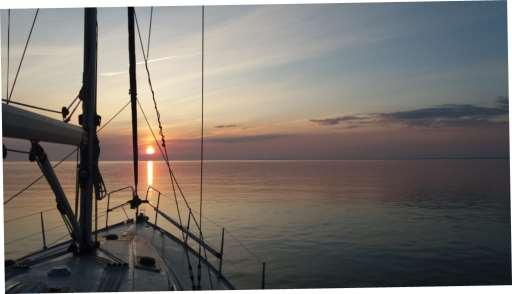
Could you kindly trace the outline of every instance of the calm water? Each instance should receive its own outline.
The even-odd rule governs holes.
[[[241,240],[249,250],[268,263],[267,287],[282,288],[428,285],[510,284],[511,264],[509,173],[508,160],[412,160],[406,161],[207,161],[204,210],[208,218],[226,227],[230,233],[226,235],[226,272],[240,287],[259,287],[260,261],[243,249],[234,238]],[[39,214],[29,218],[6,223],[7,257],[19,256],[25,251],[41,247]],[[5,207],[6,220],[55,206],[46,183],[42,182]],[[4,163],[4,195],[11,195],[39,174],[34,163]],[[176,175],[193,207],[198,207],[199,168],[197,162],[176,162]],[[124,187],[132,181],[131,166],[129,162],[102,162],[101,167],[108,189]],[[170,187],[164,164],[160,162],[143,162],[140,168],[142,190],[150,182],[168,195]],[[73,203],[74,183],[74,163],[66,163],[57,169],[62,182]],[[57,240],[63,232],[54,210],[44,214],[50,242]],[[220,228],[207,220],[208,240],[217,248],[220,241]],[[170,198],[164,197],[161,204],[164,209],[176,216],[176,208]],[[115,202],[120,203],[128,198],[129,194],[120,194]],[[29,234],[36,235],[16,242],[11,241]],[[103,226],[104,219],[100,218],[99,227]],[[120,211],[116,217],[120,220],[123,216]]]

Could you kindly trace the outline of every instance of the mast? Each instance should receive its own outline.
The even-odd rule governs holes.
[[[81,234],[80,233],[79,252],[87,252],[94,248],[91,236],[92,231],[93,186],[98,174],[98,167],[99,147],[97,135],[97,127],[100,122],[100,118],[97,114],[96,108],[97,80],[97,8],[84,8],[84,53],[83,86],[80,97],[82,100],[82,113],[79,118],[79,122],[86,133],[80,145],[80,213],[79,218]]]
[[[130,87],[129,91],[131,100],[132,128],[132,137],[133,159],[134,185],[134,198],[136,198],[138,194],[138,145],[137,122],[137,93],[136,70],[135,44],[134,21],[135,15],[135,11],[133,7],[128,7],[128,35],[129,57],[129,69]]]

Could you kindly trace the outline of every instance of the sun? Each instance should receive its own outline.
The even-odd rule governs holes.
[[[155,153],[155,150],[153,146],[150,145],[146,147],[145,151],[146,155],[151,155]]]

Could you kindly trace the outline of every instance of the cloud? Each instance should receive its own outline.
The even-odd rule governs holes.
[[[287,134],[263,134],[261,135],[240,136],[222,137],[213,137],[207,138],[208,143],[209,142],[220,143],[248,143],[264,141],[268,141],[283,138],[290,136]]]
[[[148,64],[161,62],[163,61],[167,61],[175,59],[183,59],[198,56],[200,55],[200,51],[195,53],[186,54],[180,55],[174,55],[151,59],[148,60]],[[127,69],[122,71],[118,71],[106,72],[100,73],[100,76],[109,77],[126,74],[128,73]],[[137,65],[141,65],[145,64],[144,60],[136,63]]]
[[[353,115],[330,118],[318,119],[310,119],[311,122],[321,126],[330,126],[341,125],[350,128],[358,127],[372,124],[393,123],[407,126],[422,127],[456,127],[481,126],[503,124],[508,113],[508,98],[504,97],[498,97],[496,101],[496,107],[487,107],[468,104],[449,104],[404,111],[400,111],[383,113],[375,113],[360,115]]]
[[[339,124],[343,122],[359,122],[366,121],[371,117],[365,116],[359,116],[352,115],[348,116],[342,116],[333,118],[317,119],[310,119],[310,121],[319,125],[326,126],[338,125]]]
[[[466,104],[451,104],[434,107],[425,108],[408,111],[402,111],[380,114],[380,116],[386,120],[393,122],[398,122],[412,126],[434,126],[455,125],[474,124],[475,122],[482,123],[490,122],[500,116],[508,114],[508,109],[498,108],[484,107]]]
[[[120,75],[127,74],[127,71],[119,71],[115,72],[108,72],[100,73],[100,76],[109,77]]]
[[[236,128],[239,126],[235,124],[229,124],[227,125],[218,125],[214,127],[220,129],[227,128]]]

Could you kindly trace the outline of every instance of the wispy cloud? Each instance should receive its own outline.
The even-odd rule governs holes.
[[[328,126],[337,125],[344,122],[356,122],[358,123],[372,119],[372,117],[367,115],[363,116],[355,115],[350,115],[346,116],[341,116],[332,118],[318,119],[311,119],[310,121],[316,124],[324,126]]]
[[[148,60],[148,64],[155,63],[172,60],[175,59],[184,59],[199,56],[201,52],[197,52],[195,53],[186,54],[180,55],[174,55],[151,59]],[[126,74],[128,73],[127,69],[122,71],[118,71],[106,72],[100,73],[100,76],[109,77]],[[141,65],[145,64],[144,60],[136,63],[137,65]]]
[[[117,71],[113,72],[106,72],[100,73],[100,76],[106,77],[110,77],[119,75],[123,75],[128,73],[128,71]]]
[[[455,125],[462,126],[466,125],[483,124],[491,122],[494,122],[497,117],[507,114],[508,110],[501,108],[496,108],[484,107],[467,104],[455,105],[457,104],[448,104],[450,105],[445,105],[408,111],[403,111],[388,113],[384,113],[380,114],[381,117],[392,122],[397,122],[412,126],[434,127],[437,126]]]
[[[287,134],[263,134],[261,135],[238,136],[224,137],[213,137],[207,138],[207,141],[211,142],[220,143],[248,143],[264,141],[268,141],[276,139],[284,138],[290,136]]]
[[[226,125],[218,125],[214,127],[218,129],[232,128],[236,128],[239,126],[235,124],[228,124]]]

